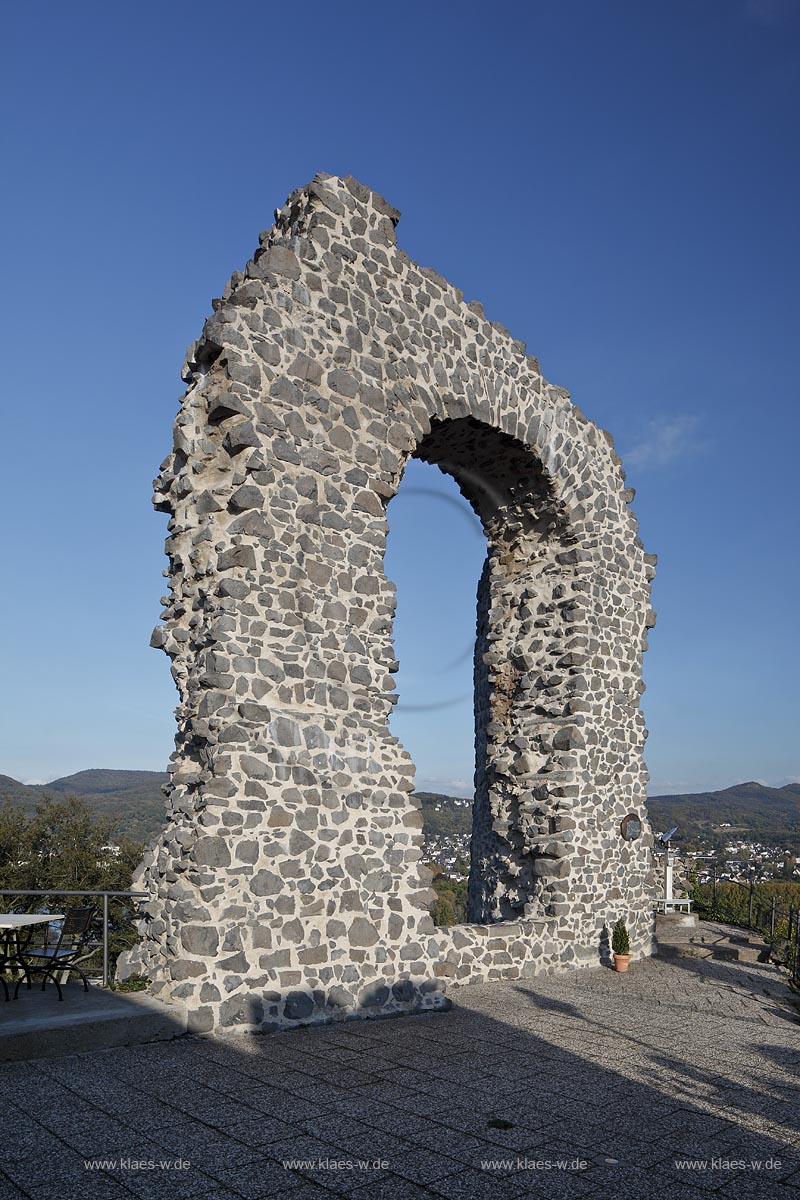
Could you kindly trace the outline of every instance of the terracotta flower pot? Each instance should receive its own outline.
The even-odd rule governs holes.
[[[615,952],[613,956],[614,958],[614,970],[620,973],[628,972],[631,954],[619,954]]]

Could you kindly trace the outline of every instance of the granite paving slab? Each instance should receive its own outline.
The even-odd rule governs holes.
[[[195,1037],[1,1066],[4,1138],[0,1147],[0,1200],[132,1200],[324,1200],[335,1196],[363,1200],[521,1200],[525,1197],[665,1200],[691,1197],[800,1198],[800,1030],[793,998],[776,967],[677,959],[638,961],[624,978],[604,969],[454,990],[451,1012],[266,1035],[207,1039]]]

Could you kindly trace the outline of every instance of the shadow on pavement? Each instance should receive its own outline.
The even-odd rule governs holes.
[[[756,1196],[795,1195],[800,1159],[790,1137],[795,1052],[783,1044],[783,1030],[759,1027],[759,1045],[752,1045],[753,1023],[639,1005],[626,1006],[625,997],[572,990],[570,1002],[553,995],[559,984],[551,979],[524,985],[501,984],[456,990],[451,1012],[299,1029],[283,1034],[213,1040],[191,1038],[0,1067],[4,1099],[0,1198],[82,1199],[317,1200],[333,1196],[393,1200],[543,1197],[671,1197],[709,1194]],[[714,1158],[747,1165],[711,1167]],[[704,1165],[675,1165],[680,1159],[703,1161]]]

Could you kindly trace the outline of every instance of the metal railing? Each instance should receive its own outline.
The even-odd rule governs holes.
[[[149,894],[145,892],[81,889],[40,889],[36,890],[24,889],[0,889],[0,896],[37,897],[51,897],[74,896],[78,897],[97,896],[102,897],[102,986],[107,987],[109,980],[109,898],[143,899]]]
[[[718,879],[715,863],[711,862],[708,867],[712,878],[706,883],[694,882],[687,891],[695,907],[704,916],[759,933],[775,948],[780,943],[785,943],[785,964],[793,984],[800,984],[800,906],[791,900],[788,905],[780,903],[774,889],[767,894],[759,891],[759,883],[755,880]],[[782,882],[764,880],[762,884]]]

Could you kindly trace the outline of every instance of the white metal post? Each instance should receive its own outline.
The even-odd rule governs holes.
[[[103,987],[108,987],[108,933],[109,905],[108,893],[104,891],[103,896],[103,975],[102,979]]]

